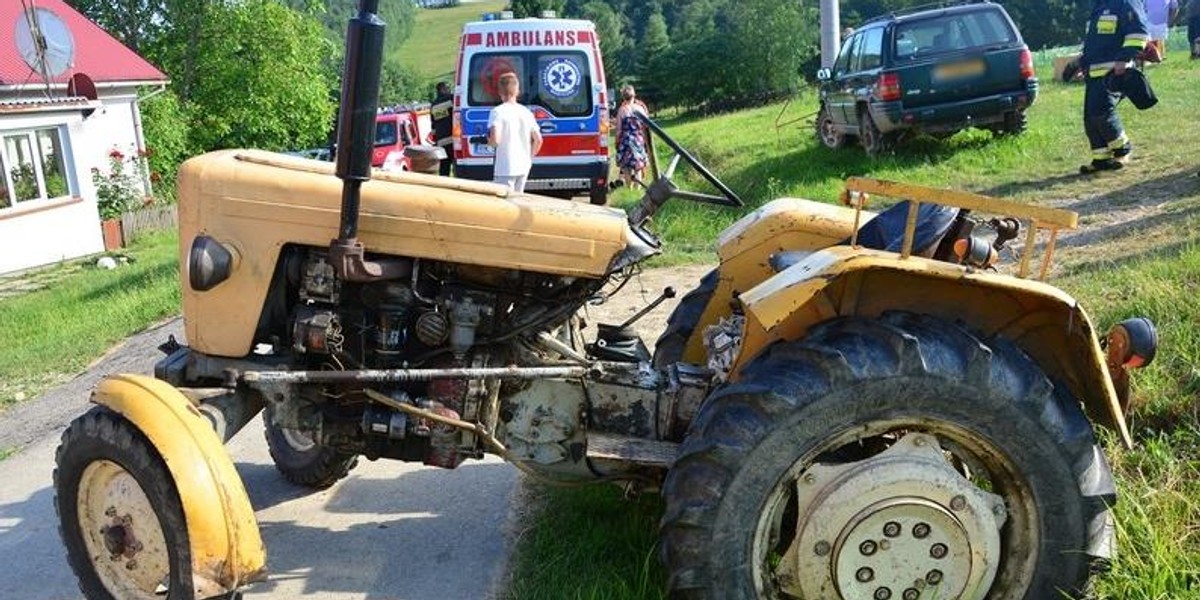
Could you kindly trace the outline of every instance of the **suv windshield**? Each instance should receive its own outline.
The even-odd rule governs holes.
[[[975,48],[997,46],[1015,42],[1016,36],[1009,22],[998,10],[988,10],[944,14],[933,18],[908,21],[898,24],[894,34],[896,59],[911,59]]]
[[[523,52],[487,53],[476,54],[471,58],[468,94],[471,106],[494,106],[500,103],[497,88],[498,79],[504,72],[514,72],[521,82],[521,94],[517,102],[528,106],[537,105],[545,108],[557,117],[576,117],[590,115],[593,110],[591,99],[592,79],[586,54],[578,51],[527,51]]]

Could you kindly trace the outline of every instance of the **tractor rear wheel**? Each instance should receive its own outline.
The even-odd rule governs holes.
[[[80,591],[91,600],[147,600],[192,598],[190,545],[180,498],[173,479],[164,462],[149,441],[129,420],[107,409],[97,407],[73,421],[63,435],[56,454],[56,468],[54,472],[55,504],[60,523],[59,532],[67,551],[67,560],[79,580]]]
[[[665,328],[656,342],[652,361],[656,368],[664,368],[681,360],[688,341],[695,329],[716,288],[718,281],[718,272],[714,269],[702,277],[698,286],[684,296],[669,317]]]
[[[1112,476],[1079,405],[1047,378],[1027,355],[1003,337],[984,341],[962,327],[931,317],[909,313],[889,313],[879,319],[841,318],[817,326],[802,341],[777,343],[748,365],[738,381],[718,390],[706,401],[664,483],[665,511],[661,528],[661,547],[673,598],[696,600],[815,598],[920,598],[937,589],[937,597],[967,600],[1038,600],[1079,596],[1085,586],[1094,557],[1107,557],[1112,539],[1108,508],[1116,499]]]
[[[278,471],[291,483],[315,489],[327,488],[346,476],[357,464],[357,455],[341,452],[317,443],[305,432],[295,429],[283,427],[276,423],[271,405],[268,404],[264,411],[265,435],[270,455]]]

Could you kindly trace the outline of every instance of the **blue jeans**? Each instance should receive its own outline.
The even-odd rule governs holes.
[[[1122,147],[1127,140],[1116,107],[1121,96],[1110,92],[1105,88],[1105,77],[1088,77],[1085,85],[1084,110],[1084,125],[1094,161],[1112,157],[1112,150]]]

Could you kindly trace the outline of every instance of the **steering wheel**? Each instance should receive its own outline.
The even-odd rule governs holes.
[[[629,222],[636,227],[644,225],[666,201],[673,197],[677,197],[696,202],[732,207],[743,207],[744,203],[739,196],[672,138],[657,124],[641,111],[633,112],[647,127],[649,131],[656,135],[675,152],[667,170],[647,185],[645,195],[639,205],[630,211]],[[689,191],[680,189],[670,180],[681,159],[690,165],[707,181],[720,191],[722,195],[718,195]]]

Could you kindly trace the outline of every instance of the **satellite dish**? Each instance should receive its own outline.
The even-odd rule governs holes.
[[[76,72],[70,79],[67,85],[67,93],[68,97],[83,97],[90,101],[94,101],[98,99],[98,93],[94,81],[86,73],[80,72]],[[83,117],[87,119],[95,110],[95,108],[87,108],[82,111]]]
[[[15,29],[14,40],[20,54],[27,65],[48,80],[62,74],[73,66],[74,52],[74,44],[73,37],[66,23],[60,17],[50,10],[42,8],[35,8],[24,12],[18,19]]]

